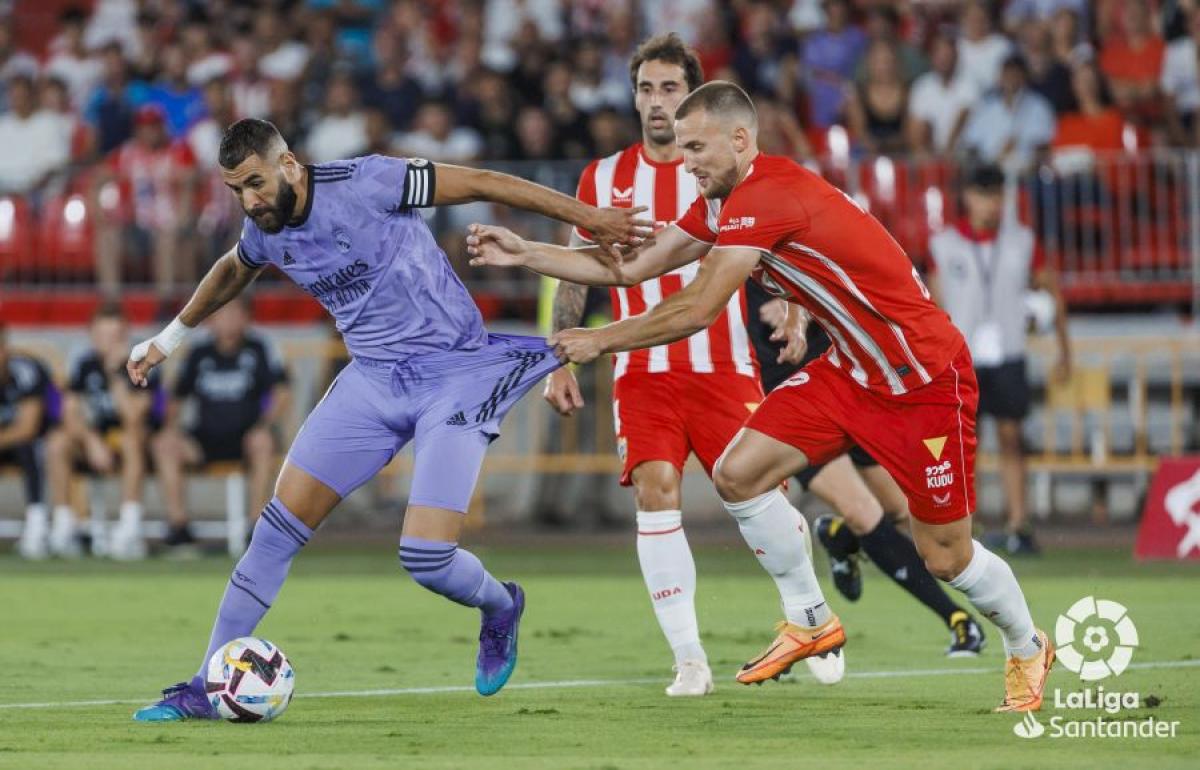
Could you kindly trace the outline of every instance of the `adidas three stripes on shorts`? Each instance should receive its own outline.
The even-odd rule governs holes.
[[[527,391],[560,365],[544,339],[513,335],[489,334],[487,345],[475,350],[443,352],[412,357],[399,361],[356,359],[344,369],[304,423],[289,452],[288,461],[345,497],[375,475],[411,440],[414,448],[414,471],[409,503],[466,512],[487,446],[499,435],[502,418]]]

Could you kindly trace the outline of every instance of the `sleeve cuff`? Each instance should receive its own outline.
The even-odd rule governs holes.
[[[236,248],[236,252],[239,259],[245,266],[251,269],[259,269],[266,265],[266,261],[261,262],[255,261],[246,251],[241,241],[239,241]]]
[[[704,238],[690,231],[676,222],[674,225],[684,234],[690,238],[698,242],[711,245],[715,244],[715,239]]]

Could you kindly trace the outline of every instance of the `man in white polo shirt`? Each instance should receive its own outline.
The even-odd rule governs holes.
[[[982,165],[969,172],[964,193],[966,218],[933,236],[930,242],[931,263],[930,290],[968,340],[979,383],[979,414],[995,417],[1000,454],[1000,470],[1007,503],[1007,527],[1005,544],[1010,554],[1036,554],[1037,550],[1027,517],[1021,423],[1029,411],[1030,393],[1026,375],[1026,318],[1023,298],[1030,287],[1043,290],[1052,295],[1056,307],[1055,324],[1059,356],[1052,376],[1064,379],[1069,376],[1070,359],[1065,306],[1055,279],[1035,241],[1034,232],[1004,212],[1004,173],[995,165]]]
[[[909,141],[913,152],[941,155],[952,152],[966,123],[970,109],[980,95],[973,80],[963,74],[958,64],[958,55],[954,39],[945,35],[936,36],[931,45],[931,70],[917,78],[913,85],[909,102]]]

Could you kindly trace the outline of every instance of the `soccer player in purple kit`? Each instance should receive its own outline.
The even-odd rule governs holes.
[[[216,617],[199,675],[164,690],[162,699],[136,712],[133,719],[146,722],[216,717],[201,676],[209,656],[228,641],[251,634],[274,601],[296,554],[338,502],[376,474],[410,440],[414,442],[413,480],[399,547],[400,563],[419,584],[458,603],[482,610],[476,689],[491,696],[506,683],[516,663],[518,626],[525,598],[518,584],[496,581],[476,557],[456,544],[487,445],[498,435],[501,420],[517,399],[560,364],[543,339],[487,333],[477,308],[416,208],[485,200],[522,208],[586,228],[607,248],[634,243],[651,231],[636,209],[597,209],[533,183],[488,171],[376,155],[308,167],[300,164],[270,122],[247,118],[228,127],[218,154],[223,178],[248,216],[238,245],[215,263],[178,317],[155,337],[134,347],[126,368],[137,386],[179,345],[187,332],[247,287],[267,264],[273,264],[322,303],[334,317],[353,360],[336,379],[299,431],[245,553],[234,569]]]

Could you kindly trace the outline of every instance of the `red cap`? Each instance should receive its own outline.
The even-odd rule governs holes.
[[[137,108],[134,117],[134,124],[138,127],[149,125],[160,126],[165,123],[165,116],[164,112],[160,106],[156,104],[146,104]]]

